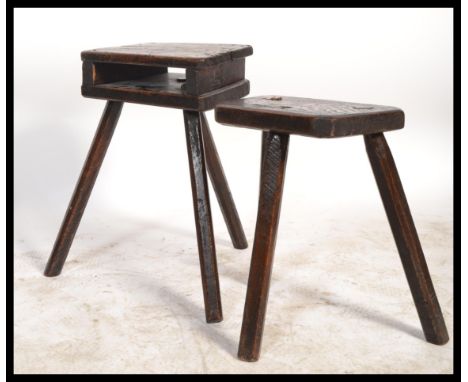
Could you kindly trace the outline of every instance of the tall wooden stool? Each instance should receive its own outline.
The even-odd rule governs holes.
[[[259,129],[263,130],[259,204],[256,227],[238,356],[244,361],[256,361],[259,357],[279,218],[290,134],[297,134],[311,137],[328,138],[363,135],[367,152],[413,297],[427,342],[442,345],[448,341],[448,334],[416,230],[391,152],[382,132],[403,128],[404,124],[404,113],[399,109],[391,107],[290,97],[270,96],[243,99],[219,104],[216,108],[215,115],[218,122],[229,125]]]
[[[150,43],[144,44],[91,50],[82,52],[83,68],[82,96],[108,100],[101,120],[45,270],[45,276],[59,276],[64,264],[121,112],[124,102],[128,102],[182,109],[184,117],[201,272],[207,322],[218,322],[222,320],[222,312],[210,205],[206,172],[207,168],[234,246],[240,249],[247,248],[247,243],[204,112],[213,108],[218,102],[241,98],[249,93],[249,81],[245,79],[245,57],[253,53],[252,47],[247,45],[217,44],[173,44]],[[185,73],[168,73],[168,67],[185,68]]]

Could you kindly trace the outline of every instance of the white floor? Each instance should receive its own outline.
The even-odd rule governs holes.
[[[17,231],[15,258],[15,373],[22,373],[402,373],[452,373],[453,341],[444,346],[436,346],[425,342],[397,252],[384,214],[346,209],[315,209],[307,203],[296,209],[286,202],[280,226],[261,357],[258,363],[245,363],[236,359],[251,248],[240,251],[231,248],[226,229],[214,205],[216,238],[224,315],[224,321],[216,324],[205,324],[194,227],[184,208],[173,206],[171,214],[154,219],[136,218],[91,208],[85,216],[62,275],[56,278],[42,277],[42,271],[53,241],[51,234],[41,235],[40,227]],[[418,216],[417,224],[437,293],[451,334],[452,330],[452,227],[449,217],[428,214]],[[251,246],[254,229],[254,214],[243,222]]]

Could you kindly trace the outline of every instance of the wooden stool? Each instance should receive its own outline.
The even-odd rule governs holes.
[[[207,322],[218,322],[222,320],[222,312],[210,205],[204,157],[209,174],[235,249],[247,248],[247,243],[207,121],[203,111],[213,109],[217,102],[241,98],[249,93],[249,81],[245,79],[245,57],[253,53],[252,47],[247,45],[191,44],[162,44],[152,43],[137,45],[98,49],[82,52],[83,68],[82,96],[105,99],[107,103],[76,187],[45,270],[45,276],[56,276],[60,274],[90,195],[123,106],[123,102],[129,102],[183,109],[185,125],[201,272]],[[186,68],[186,74],[168,73],[168,67]]]
[[[391,152],[382,132],[403,128],[404,124],[404,113],[397,108],[373,105],[317,100],[291,97],[265,96],[244,99],[219,104],[216,108],[215,115],[218,122],[229,125],[263,129],[259,206],[244,313],[238,356],[244,361],[256,361],[259,357],[278,225],[290,133],[313,137],[328,138],[349,136],[363,134],[368,155],[414,300],[426,339],[432,343],[441,345],[448,341],[448,334],[413,221]]]

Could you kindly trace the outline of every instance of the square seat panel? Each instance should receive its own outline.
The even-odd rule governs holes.
[[[404,115],[403,111],[395,107],[314,99],[271,95],[267,96],[252,97],[220,103],[216,106],[215,117],[217,122],[228,125],[276,131],[278,132],[323,138],[339,137],[382,132],[404,128]]]
[[[96,49],[84,51],[81,54],[82,60],[128,64],[157,65],[184,68],[209,66],[244,57],[251,55],[253,51],[252,47],[248,45],[228,44],[206,44],[184,43],[145,43],[132,45]]]
[[[245,57],[253,53],[252,47],[248,45],[224,44],[155,43],[149,43],[108,48],[100,48],[81,52],[83,64],[83,74],[82,95],[87,97],[201,111],[213,109],[218,102],[242,98],[249,93],[249,81],[245,79]],[[170,67],[185,69],[185,73],[170,73]]]

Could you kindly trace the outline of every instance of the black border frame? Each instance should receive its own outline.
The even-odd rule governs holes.
[[[441,376],[461,379],[460,329],[461,283],[461,252],[460,248],[461,234],[461,208],[460,204],[461,196],[460,188],[461,166],[460,160],[461,150],[461,61],[461,22],[460,1],[426,1],[426,6],[421,8],[453,8],[453,57],[454,61],[453,82],[454,86],[453,91],[453,111],[454,115],[453,138],[453,210],[454,214],[453,259],[453,294],[454,298],[453,315],[454,322],[452,339],[454,350],[453,366],[454,374]],[[13,179],[14,141],[13,137],[14,121],[14,85],[13,81],[14,67],[14,9],[28,7],[28,2],[19,2],[17,7],[14,1],[6,4],[6,41],[7,45],[6,78],[6,97],[7,103],[6,114],[6,136],[7,150],[6,154],[7,186],[7,197],[6,204],[7,208],[6,225],[7,229],[6,240],[6,294],[7,310],[6,345],[7,363],[6,377],[19,377],[23,374],[14,374],[13,356],[14,352],[13,333],[14,314],[13,303],[14,293],[13,268],[14,238],[13,228],[14,216],[13,210],[14,194]],[[96,8],[96,2],[81,1],[77,8]],[[411,378],[421,375],[425,378],[431,378],[437,376],[429,374],[410,374]],[[388,2],[388,8],[397,8],[395,2]],[[401,8],[408,8],[408,3],[400,1]],[[336,4],[347,9],[349,4]],[[29,7],[37,8],[36,4],[32,3]],[[114,376],[119,376],[124,374],[110,374]],[[148,6],[139,2],[141,7]],[[391,377],[399,374],[387,374]],[[361,376],[372,376],[372,373]],[[49,8],[65,8],[59,6]],[[372,8],[375,3],[367,6]],[[117,7],[121,8],[135,8],[133,7]],[[9,233],[7,227],[12,227]],[[388,375],[380,375],[384,378]],[[84,4],[92,6],[85,7]],[[327,8],[331,4],[326,4]]]

